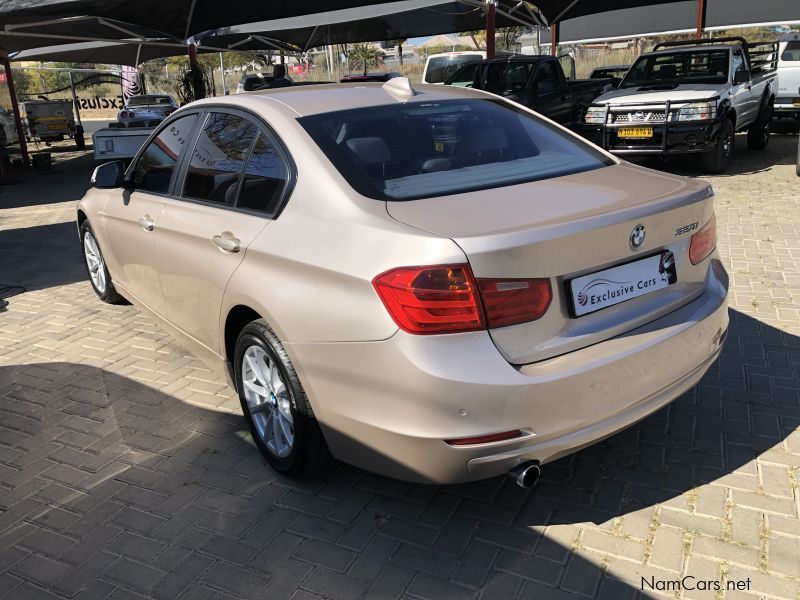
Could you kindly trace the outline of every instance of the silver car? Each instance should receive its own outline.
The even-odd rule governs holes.
[[[412,86],[404,77],[381,84],[308,86],[203,100],[179,109],[153,134],[126,171],[121,163],[108,163],[95,170],[93,187],[79,203],[77,218],[89,276],[98,296],[109,303],[127,297],[235,385],[255,442],[275,469],[294,474],[314,472],[329,456],[386,475],[414,481],[449,483],[480,479],[508,472],[523,486],[535,482],[539,466],[610,435],[656,411],[695,385],[719,354],[726,334],[728,277],[717,253],[713,194],[709,184],[624,163],[526,108],[484,92],[447,86]]]
[[[177,104],[171,95],[165,94],[151,94],[130,97],[124,107],[118,112],[117,121],[127,127],[152,127],[157,125],[178,108]]]

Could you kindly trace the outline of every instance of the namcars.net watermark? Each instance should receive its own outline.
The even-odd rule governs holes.
[[[658,579],[654,577],[641,577],[641,590],[668,591],[692,591],[696,590],[701,591],[750,591],[751,578],[740,580],[727,579],[727,581],[699,579],[691,575],[687,575],[678,579]]]

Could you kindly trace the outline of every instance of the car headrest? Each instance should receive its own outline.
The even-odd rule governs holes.
[[[346,143],[348,148],[358,159],[361,163],[369,165],[385,163],[389,161],[391,157],[391,153],[387,144],[382,138],[376,137],[361,137],[348,139]]]
[[[509,143],[505,131],[497,127],[493,127],[489,126],[484,128],[473,128],[468,131],[461,143],[459,150],[460,154],[476,154],[508,149]]]

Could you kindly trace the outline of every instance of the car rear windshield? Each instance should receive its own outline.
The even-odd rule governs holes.
[[[780,57],[781,61],[785,61],[789,62],[800,61],[800,41],[790,41],[784,49]]]
[[[481,60],[482,56],[478,54],[469,55],[446,56],[430,58],[426,67],[425,82],[433,84],[438,83],[443,83],[448,79],[463,65]]]
[[[729,51],[725,49],[712,50],[684,51],[670,53],[662,53],[641,57],[630,69],[621,83],[622,88],[663,84],[700,83],[724,83],[728,80],[729,64]]]
[[[135,96],[128,99],[128,106],[164,105],[172,105],[171,99],[167,96]]]
[[[586,171],[613,164],[612,160],[588,144],[562,131],[528,112],[501,100],[479,99],[459,99],[431,102],[400,103],[302,117],[298,120],[352,187],[361,194],[374,199],[394,201],[410,200],[499,187]]]

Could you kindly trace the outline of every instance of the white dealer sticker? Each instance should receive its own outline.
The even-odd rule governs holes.
[[[570,287],[575,316],[581,316],[667,287],[676,281],[674,257],[670,251],[660,255],[654,256],[573,279],[570,283]]]

